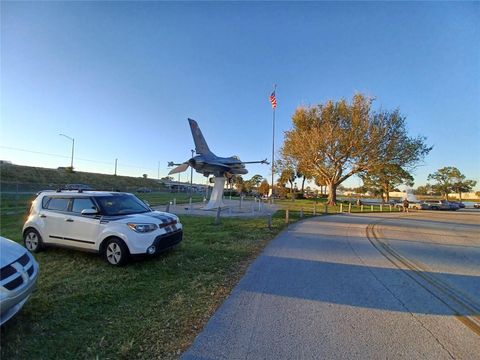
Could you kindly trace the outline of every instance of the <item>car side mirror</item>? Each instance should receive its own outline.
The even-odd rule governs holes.
[[[98,210],[96,209],[84,209],[81,211],[81,215],[94,215],[98,214]]]

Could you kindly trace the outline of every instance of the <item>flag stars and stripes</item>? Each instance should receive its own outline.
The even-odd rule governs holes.
[[[269,98],[269,100],[272,106],[272,109],[275,109],[277,106],[277,102],[275,93],[275,89],[271,94]]]

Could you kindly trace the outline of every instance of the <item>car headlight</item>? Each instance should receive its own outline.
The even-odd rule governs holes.
[[[141,233],[146,233],[151,232],[157,229],[159,227],[155,224],[147,223],[127,223],[128,227],[136,232]]]

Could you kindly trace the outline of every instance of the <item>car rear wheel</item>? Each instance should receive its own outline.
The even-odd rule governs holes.
[[[111,238],[113,239],[108,240],[105,246],[104,251],[104,256],[107,262],[112,265],[117,266],[121,266],[127,263],[129,255],[128,249],[124,242],[120,239],[116,238]]]
[[[42,239],[38,232],[34,229],[30,228],[25,231],[24,236],[24,244],[27,249],[31,252],[36,253],[42,250],[43,246]]]

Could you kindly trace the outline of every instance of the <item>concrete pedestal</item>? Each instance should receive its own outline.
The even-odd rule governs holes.
[[[202,209],[206,210],[210,210],[225,207],[227,206],[223,203],[223,192],[226,179],[222,176],[223,177],[215,177],[214,180],[214,186],[208,204]]]

